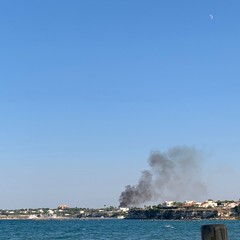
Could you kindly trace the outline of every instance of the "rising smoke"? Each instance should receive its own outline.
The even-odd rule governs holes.
[[[206,194],[206,187],[201,178],[199,166],[202,160],[200,152],[194,148],[188,147],[174,147],[165,152],[153,151],[148,160],[148,162],[150,169],[143,171],[138,183],[133,186],[127,185],[121,194],[119,199],[120,203],[120,207],[128,207],[139,206],[147,202],[166,199],[181,200],[185,198],[197,199]]]

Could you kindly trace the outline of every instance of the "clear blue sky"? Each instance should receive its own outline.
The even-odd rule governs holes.
[[[210,183],[207,198],[236,199],[240,198],[238,173],[240,150],[239,146],[240,126],[240,29],[239,0],[226,1],[220,0],[165,0],[161,1],[125,0],[87,0],[83,1],[71,0],[6,1],[0,0],[0,160],[1,165],[0,184],[1,193],[0,208],[41,207],[56,207],[63,202],[74,207],[101,207],[106,204],[117,206],[119,196],[126,184],[136,184],[142,170],[148,168],[147,160],[152,150],[164,150],[177,145],[186,145],[195,147],[204,153],[203,178]]]

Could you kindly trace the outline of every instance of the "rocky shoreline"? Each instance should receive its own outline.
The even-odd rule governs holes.
[[[212,219],[228,219],[232,220],[235,219],[239,219],[239,215],[233,208],[231,209],[190,209],[192,210],[184,209],[131,209],[126,217],[128,219],[147,219],[166,220],[191,220]]]

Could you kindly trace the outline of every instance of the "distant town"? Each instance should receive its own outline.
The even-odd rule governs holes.
[[[141,208],[133,207],[121,207],[119,208],[111,206],[105,206],[99,209],[71,207],[65,204],[60,205],[54,209],[47,208],[27,209],[8,209],[6,210],[0,209],[0,219],[31,219],[35,220],[60,219],[150,219],[163,220],[167,219],[180,220],[214,219],[240,219],[240,201],[228,200],[223,201],[219,200],[216,201],[209,199],[203,202],[189,201],[180,202],[172,201],[166,201],[160,204],[151,206],[145,206]]]

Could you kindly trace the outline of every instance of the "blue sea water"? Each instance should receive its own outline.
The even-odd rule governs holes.
[[[205,224],[213,224],[218,223],[225,224],[228,228],[229,236],[229,240],[240,240],[240,221],[180,221],[162,221],[140,220],[0,220],[0,240],[30,240],[34,239],[53,240],[57,239],[76,240],[80,239],[89,240],[93,239],[96,240],[103,240],[107,239],[116,240],[124,239],[129,240],[196,240],[201,240],[201,226]]]

